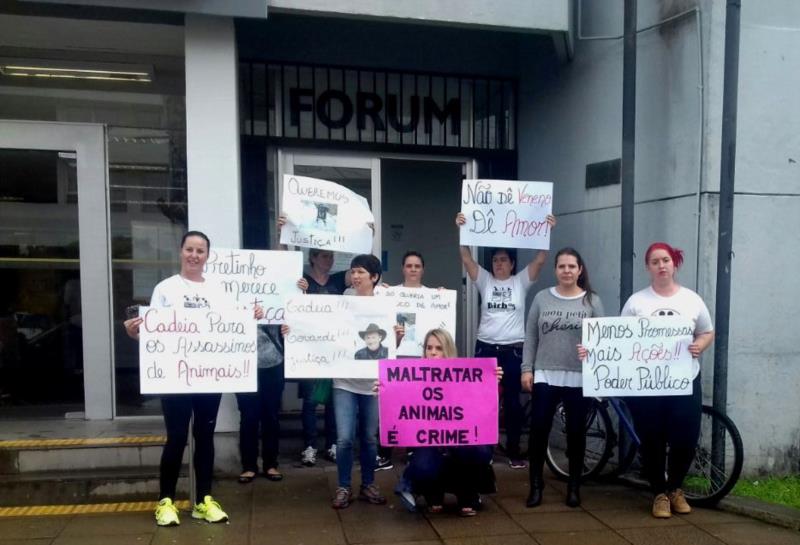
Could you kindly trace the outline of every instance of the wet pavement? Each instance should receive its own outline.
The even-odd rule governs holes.
[[[697,508],[692,514],[659,521],[651,517],[649,496],[643,491],[622,485],[588,484],[582,490],[583,506],[574,510],[564,505],[565,483],[548,479],[543,505],[535,509],[527,509],[524,504],[528,491],[527,470],[513,470],[498,461],[495,465],[499,493],[484,497],[484,508],[475,518],[458,517],[452,497],[443,514],[408,513],[392,491],[401,468],[377,473],[377,481],[389,499],[388,506],[375,506],[356,501],[350,508],[339,511],[331,509],[330,500],[336,484],[335,466],[328,464],[312,468],[282,467],[286,478],[279,483],[260,478],[247,486],[227,479],[215,482],[214,494],[231,517],[229,524],[213,525],[191,519],[189,511],[181,512],[181,526],[168,528],[156,528],[151,512],[35,517],[0,518],[0,545],[69,545],[225,544],[294,545],[399,544],[427,545],[440,544],[564,545],[661,544],[800,545],[800,533],[727,512]]]

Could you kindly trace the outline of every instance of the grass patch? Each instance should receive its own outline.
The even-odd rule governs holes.
[[[770,477],[746,480],[742,479],[737,483],[732,492],[732,495],[752,497],[764,501],[800,509],[800,477],[799,475],[784,477]]]

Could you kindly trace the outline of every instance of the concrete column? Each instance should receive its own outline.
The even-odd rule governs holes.
[[[186,14],[185,19],[185,47],[188,196],[189,228],[206,232],[214,246],[241,248],[240,152],[239,148],[238,67],[234,22],[231,18]],[[217,431],[232,431],[237,429],[238,416],[233,395],[224,395],[220,410]]]

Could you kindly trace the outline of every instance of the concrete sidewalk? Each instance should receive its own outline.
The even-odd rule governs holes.
[[[359,501],[341,512],[330,509],[330,500],[336,484],[335,466],[327,464],[313,468],[282,467],[286,478],[277,484],[261,478],[246,486],[227,480],[215,483],[215,495],[232,518],[229,524],[215,525],[194,521],[186,511],[181,513],[181,527],[156,528],[151,512],[87,515],[7,518],[0,519],[0,545],[139,545],[256,544],[260,545],[407,544],[421,545],[448,544],[556,545],[661,544],[800,545],[800,533],[755,521],[746,517],[714,510],[697,509],[690,515],[658,520],[651,518],[649,496],[642,491],[618,485],[586,485],[583,490],[583,507],[572,510],[563,504],[565,484],[554,480],[548,480],[543,505],[535,509],[525,509],[524,501],[528,491],[526,470],[512,470],[497,461],[498,495],[484,497],[484,509],[477,517],[464,519],[456,515],[454,504],[442,514],[432,515],[407,512],[392,493],[400,468],[377,473],[377,480],[389,500],[388,506],[372,506]],[[357,470],[353,480],[358,483]]]

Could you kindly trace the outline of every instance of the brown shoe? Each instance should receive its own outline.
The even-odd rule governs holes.
[[[332,508],[337,509],[343,509],[349,507],[352,497],[352,492],[350,488],[346,487],[338,487],[336,490],[335,495],[332,501]]]
[[[678,514],[689,514],[692,510],[690,506],[686,500],[684,493],[681,489],[677,489],[669,494],[669,500],[672,511]]]
[[[661,518],[665,519],[671,517],[670,501],[666,494],[662,493],[657,495],[654,499],[652,509],[652,515],[656,518]]]
[[[377,486],[373,482],[372,484],[365,486],[360,487],[359,499],[377,505],[381,505],[387,503],[386,497],[382,496]]]

